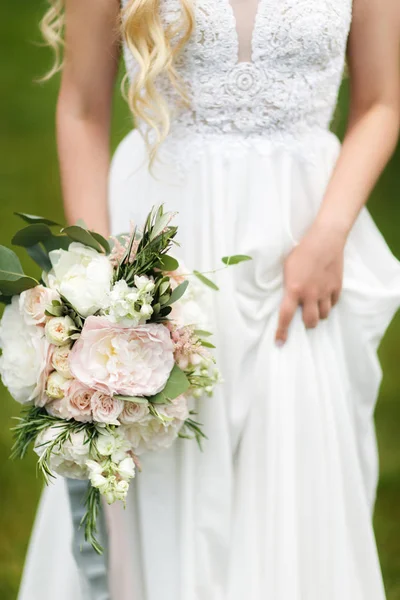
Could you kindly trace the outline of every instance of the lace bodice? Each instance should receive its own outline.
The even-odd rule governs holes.
[[[213,0],[193,0],[196,24],[195,31],[179,59],[178,70],[189,92],[190,107],[177,109],[176,96],[165,80],[159,80],[159,86],[168,99],[173,113],[173,122],[170,140],[227,136],[237,140],[281,139],[298,140],[301,136],[328,129],[336,103],[345,60],[345,52],[352,14],[352,0],[257,0]],[[163,21],[167,24],[179,18],[180,0],[160,0]],[[126,48],[125,57],[130,78],[135,76],[135,63]]]

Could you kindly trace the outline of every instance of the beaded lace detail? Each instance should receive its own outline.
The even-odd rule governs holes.
[[[259,0],[251,41],[251,61],[238,62],[239,41],[234,10],[229,0],[194,0],[196,28],[179,59],[178,70],[189,91],[190,107],[178,109],[179,104],[174,92],[163,78],[159,82],[160,90],[168,99],[173,116],[171,130],[163,150],[176,156],[182,146],[182,160],[187,163],[205,142],[222,138],[232,146],[252,144],[262,146],[262,141],[267,139],[283,143],[294,148],[300,144],[302,138],[327,131],[334,111],[344,66],[346,45],[351,21],[352,0]],[[173,22],[180,16],[180,0],[160,0],[163,19],[166,24]],[[135,63],[125,47],[126,64],[131,78],[135,76]]]

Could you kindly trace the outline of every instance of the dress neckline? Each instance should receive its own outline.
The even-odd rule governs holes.
[[[240,41],[238,29],[238,22],[233,5],[231,0],[220,0],[225,8],[224,12],[226,13],[228,31],[232,39],[232,45],[235,49],[234,64],[235,66],[246,65],[254,65],[255,61],[256,51],[255,53],[258,29],[262,11],[263,11],[265,0],[258,0],[254,18],[250,41],[251,55],[248,60],[239,60],[240,45]]]

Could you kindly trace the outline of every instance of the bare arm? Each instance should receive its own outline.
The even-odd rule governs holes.
[[[117,70],[119,51],[119,42],[117,29],[119,10],[118,0],[66,0],[66,36],[65,61],[56,113],[58,150],[65,212],[68,223],[74,223],[79,218],[83,219],[89,227],[108,236],[109,228],[107,205],[107,180],[110,160],[109,145],[111,114],[113,89]]]
[[[343,251],[348,234],[396,146],[400,121],[400,5],[398,0],[354,0],[353,21],[349,41],[348,53],[351,83],[351,103],[348,125],[341,152],[321,206],[314,223],[301,242],[288,257],[285,264],[285,295],[282,303],[276,339],[280,345],[286,341],[289,326],[298,305],[303,305],[303,319],[307,327],[315,327],[321,318],[326,318],[339,297],[342,282],[343,266]]]

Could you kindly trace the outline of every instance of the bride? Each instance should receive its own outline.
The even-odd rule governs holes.
[[[79,571],[85,560],[75,562],[71,550],[72,529],[66,483],[60,478],[44,492],[36,521],[20,593],[20,600],[82,600],[87,598],[125,600],[383,600],[385,596],[371,521],[377,482],[377,456],[373,415],[381,374],[375,350],[400,301],[400,269],[363,205],[397,144],[400,112],[400,12],[398,0],[125,0],[73,0],[54,0],[42,24],[45,37],[58,53],[65,18],[65,53],[57,112],[57,136],[66,216],[71,223],[82,217],[90,227],[105,234],[127,231],[130,220],[140,224],[152,205],[161,203],[178,214],[182,245],[179,251],[187,267],[214,270],[221,256],[236,253],[250,254],[254,260],[216,275],[220,291],[211,296],[209,314],[216,332],[217,355],[225,379],[214,399],[198,407],[209,438],[202,453],[183,439],[167,452],[147,454],[125,511],[118,506],[107,510],[109,538],[109,585],[92,595],[80,587]],[[124,52],[129,80],[128,100],[137,127],[122,141],[109,165],[110,106],[121,46]],[[343,146],[329,130],[347,55],[351,87],[351,109]]]

